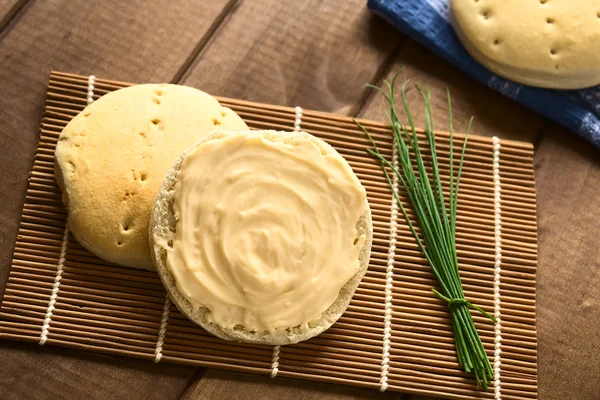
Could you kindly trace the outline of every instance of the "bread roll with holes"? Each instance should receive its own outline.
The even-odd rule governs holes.
[[[184,152],[167,174],[155,202],[150,223],[150,236],[156,268],[172,300],[187,317],[218,337],[228,340],[276,345],[295,343],[317,335],[330,327],[345,311],[355,290],[367,269],[372,239],[372,221],[365,190],[349,165],[333,147],[311,135],[301,132],[250,131],[236,133],[216,132],[202,139]]]
[[[121,89],[105,95],[87,107],[69,122],[60,135],[55,152],[55,175],[63,194],[63,201],[68,210],[70,229],[80,244],[99,257],[123,266],[145,269],[153,269],[148,241],[148,226],[152,205],[161,183],[172,164],[185,148],[217,128],[232,130],[248,130],[246,124],[231,110],[221,106],[215,98],[194,88],[167,84],[144,84]]]
[[[523,84],[547,88],[566,89],[578,89],[600,84],[600,1],[594,0],[450,0],[452,22],[457,35],[469,53],[479,62],[496,74]]]

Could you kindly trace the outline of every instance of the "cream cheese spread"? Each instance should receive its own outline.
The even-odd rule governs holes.
[[[208,320],[226,328],[242,325],[249,330],[270,331],[304,325],[320,318],[336,299],[342,286],[359,271],[359,253],[366,239],[357,233],[356,224],[366,210],[366,191],[348,164],[338,153],[306,134],[265,131],[261,132],[244,132],[205,142],[186,155],[177,176],[173,207],[177,222],[172,244],[167,252],[167,266],[175,278],[178,290],[193,306],[209,308]]]

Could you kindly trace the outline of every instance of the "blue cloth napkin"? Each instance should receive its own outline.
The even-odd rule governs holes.
[[[449,9],[448,0],[368,0],[368,7],[373,11],[383,16],[395,26],[434,52],[481,82],[546,117],[570,129],[600,148],[600,86],[576,91],[552,90],[531,87],[513,82],[495,75],[472,58],[466,51],[455,34],[449,22]]]

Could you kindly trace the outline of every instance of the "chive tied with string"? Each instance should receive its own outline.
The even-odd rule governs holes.
[[[484,310],[468,301],[465,297],[460,277],[456,245],[456,222],[459,187],[467,142],[473,119],[470,120],[463,143],[457,174],[454,174],[452,114],[450,94],[447,89],[449,121],[449,192],[448,204],[444,195],[436,150],[433,116],[430,90],[416,86],[425,103],[424,113],[425,133],[431,159],[431,169],[427,169],[419,142],[413,118],[406,97],[407,80],[402,87],[401,96],[408,127],[402,123],[396,109],[394,90],[397,74],[391,84],[384,80],[387,90],[373,85],[366,85],[382,94],[390,105],[390,112],[386,113],[391,126],[399,161],[398,168],[385,158],[380,152],[375,142],[365,127],[355,120],[356,125],[367,135],[373,147],[366,150],[381,166],[386,179],[409,228],[440,286],[440,290],[432,289],[433,294],[445,302],[451,317],[458,361],[459,365],[468,373],[473,373],[479,387],[487,391],[489,382],[493,376],[492,367],[474,323],[469,308],[476,310],[496,323],[496,319]],[[395,174],[402,186],[414,213],[420,230],[419,234],[409,216],[392,181],[391,174]]]

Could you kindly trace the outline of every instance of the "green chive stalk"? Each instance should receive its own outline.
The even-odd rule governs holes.
[[[430,91],[417,86],[425,104],[424,114],[425,134],[431,158],[431,168],[428,173],[419,143],[413,118],[406,97],[407,80],[402,87],[401,99],[408,126],[402,123],[396,109],[394,90],[397,74],[391,83],[384,81],[387,90],[371,85],[367,86],[381,93],[390,105],[390,111],[387,115],[393,132],[394,142],[398,153],[399,169],[382,155],[372,137],[364,126],[355,121],[368,137],[373,147],[366,150],[380,164],[395,199],[417,243],[439,284],[439,289],[432,289],[433,294],[445,302],[451,317],[458,361],[459,365],[468,373],[473,374],[479,387],[487,391],[489,381],[494,377],[491,365],[473,321],[469,308],[476,310],[496,323],[495,318],[479,307],[468,301],[465,297],[460,277],[456,246],[456,227],[458,194],[468,136],[470,132],[473,118],[469,122],[462,148],[457,174],[454,174],[452,113],[450,94],[447,89],[450,143],[449,156],[449,194],[447,203],[444,195],[436,150],[433,116]],[[421,234],[419,235],[392,182],[391,174],[395,174],[401,184],[416,217]]]

